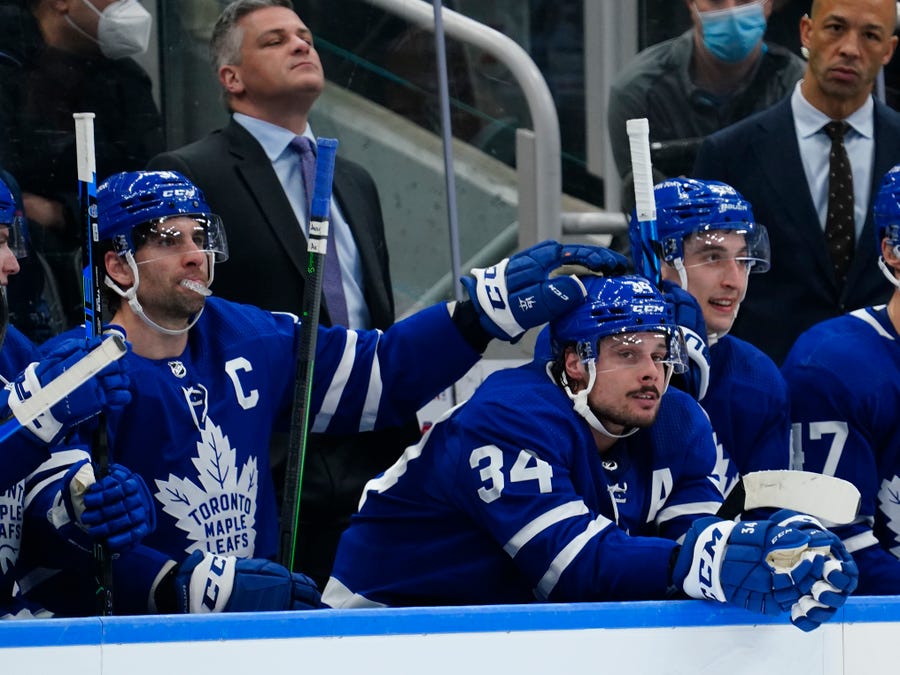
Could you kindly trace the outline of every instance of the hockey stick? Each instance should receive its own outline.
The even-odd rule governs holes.
[[[8,438],[21,428],[29,424],[110,364],[122,357],[128,351],[121,336],[113,334],[78,361],[70,368],[58,376],[21,404],[18,410],[18,416],[11,416],[0,423],[0,442]]]
[[[657,238],[656,209],[653,185],[649,137],[649,124],[646,118],[626,120],[626,129],[629,140],[634,188],[636,217],[639,224],[640,240],[640,251],[632,241],[632,256],[635,269],[652,281],[658,288],[661,283],[661,261],[655,245]]]
[[[102,312],[100,280],[102,276],[101,261],[97,259],[97,245],[99,238],[97,211],[96,158],[95,154],[93,126],[94,113],[73,113],[75,125],[79,206],[84,227],[82,275],[86,340],[102,334]],[[94,553],[98,588],[97,589],[98,612],[101,616],[112,615],[112,564],[106,543],[99,541],[94,544]],[[91,452],[97,480],[106,475],[109,469],[109,450],[105,417],[101,412],[91,442]]]
[[[725,519],[732,519],[744,511],[756,508],[790,509],[821,519],[826,526],[848,524],[857,517],[860,504],[860,492],[852,483],[835,477],[812,472],[789,470],[754,471],[742,476],[723,503],[716,515]]]
[[[304,291],[304,307],[297,356],[297,362],[290,433],[285,469],[284,490],[280,524],[280,563],[289,570],[293,570],[299,514],[301,488],[308,433],[313,371],[329,230],[329,216],[335,155],[338,144],[337,139],[317,138],[317,150],[315,184],[310,207],[310,221],[308,241],[307,279]]]

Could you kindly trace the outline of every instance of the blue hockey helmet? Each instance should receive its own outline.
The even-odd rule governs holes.
[[[637,275],[626,275],[614,277],[581,277],[587,292],[585,303],[550,323],[550,342],[554,356],[559,356],[567,345],[574,343],[583,361],[594,361],[598,355],[598,341],[607,336],[641,332],[665,333],[668,347],[667,363],[671,365],[676,373],[684,372],[687,366],[682,334],[675,321],[674,312],[659,291],[644,277]]]
[[[873,210],[876,237],[877,255],[881,256],[881,243],[884,238],[888,238],[891,247],[900,245],[900,163],[889,170],[882,179],[880,187],[875,199]]]
[[[674,265],[676,260],[684,260],[684,238],[700,233],[725,230],[745,235],[747,252],[739,259],[749,263],[749,269],[754,272],[766,272],[770,266],[770,248],[766,228],[755,221],[750,204],[731,186],[721,182],[678,177],[659,182],[654,188],[654,194],[657,214],[656,225],[657,234],[655,244],[658,254],[666,263]],[[635,212],[630,220],[629,233],[633,252],[640,251],[641,233]]]
[[[164,230],[158,226],[173,217],[189,217],[196,221],[204,232],[202,248],[213,255],[218,263],[228,259],[228,251],[224,228],[221,219],[213,213],[202,191],[180,173],[171,171],[140,171],[116,173],[99,185],[97,193],[99,239],[113,241],[115,250],[121,255],[134,251],[144,243],[151,230],[160,235]]]
[[[882,255],[882,241],[886,238],[896,257],[900,258],[900,163],[889,170],[883,178],[873,206],[873,213],[876,237],[877,257],[877,263],[884,276],[896,287],[900,289],[900,281],[895,274],[892,268],[888,267]]]
[[[4,180],[0,177],[0,226],[8,228],[8,235],[7,244],[17,259],[27,256],[27,244],[25,219],[10,188]]]

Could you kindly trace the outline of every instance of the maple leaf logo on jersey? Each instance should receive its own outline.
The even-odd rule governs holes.
[[[716,449],[716,461],[712,473],[707,477],[717,488],[723,496],[727,496],[736,484],[738,479],[738,475],[733,475],[729,478],[728,474],[731,465],[731,461],[725,454],[724,446],[719,442],[717,435],[713,431],[713,436]]]
[[[192,543],[185,552],[200,551],[248,558],[253,557],[255,545],[255,519],[258,483],[257,459],[251,456],[238,473],[236,453],[219,427],[207,419],[197,446],[197,455],[192,461],[197,470],[199,485],[189,478],[179,478],[170,473],[168,480],[155,480],[158,491],[155,496],[162,504],[165,512],[176,519],[178,527],[186,532]]]
[[[878,494],[878,500],[880,504],[880,509],[885,516],[888,529],[894,533],[894,542],[900,544],[900,477],[895,475],[890,481],[884,479]],[[896,557],[900,558],[900,545],[894,545],[890,550]]]
[[[9,573],[17,561],[20,547],[23,512],[24,483],[20,482],[0,494],[0,575]]]

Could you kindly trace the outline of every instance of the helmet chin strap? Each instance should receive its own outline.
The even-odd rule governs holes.
[[[883,256],[879,256],[877,263],[883,275],[896,287],[900,290],[900,282],[894,273],[893,269],[888,266],[884,260]],[[900,258],[900,245],[898,245],[893,248],[893,252],[896,257]]]
[[[590,407],[587,401],[588,393],[592,390],[596,380],[596,363],[592,360],[586,363],[589,377],[586,388],[576,393],[572,393],[566,374],[562,372],[562,386],[563,390],[573,403],[573,408],[592,428],[608,438],[618,439],[627,437],[638,431],[639,427],[634,427],[621,434],[614,434],[606,428]],[[548,362],[547,367],[548,375],[550,366]]]
[[[125,252],[125,258],[134,276],[134,284],[127,290],[122,289],[108,276],[104,278],[104,283],[127,302],[132,311],[144,321],[150,328],[167,335],[181,335],[187,332],[196,324],[203,312],[204,306],[191,318],[186,327],[179,329],[172,329],[166,328],[156,323],[146,315],[137,297],[137,292],[140,282],[138,268],[131,251]],[[208,253],[210,273],[209,285],[213,279],[214,260],[212,254]]]

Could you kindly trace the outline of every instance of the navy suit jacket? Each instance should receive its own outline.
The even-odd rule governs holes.
[[[876,253],[879,249],[876,243],[871,209],[881,180],[886,172],[900,160],[900,114],[877,101],[874,110],[875,155],[867,219],[857,243],[845,286],[840,289],[834,274],[824,236],[805,177],[788,96],[775,105],[707,137],[701,146],[693,170],[693,177],[723,181],[733,186],[751,203],[756,220],[767,227],[771,245],[772,266],[768,272],[751,276],[747,294],[731,333],[754,344],[780,365],[798,336],[814,324],[863,306],[886,302],[893,288],[877,268]]]
[[[180,171],[203,190],[212,209],[224,222],[229,249],[229,260],[216,266],[213,290],[217,295],[233,301],[251,304],[271,311],[287,311],[300,315],[306,276],[307,241],[270,161],[260,144],[244,127],[232,120],[225,127],[192,144],[156,156],[148,163],[148,168]],[[383,220],[377,189],[369,174],[358,164],[336,157],[332,192],[351,229],[362,263],[364,294],[374,328],[386,328],[394,321],[394,306]],[[330,325],[326,302],[323,297],[321,324]]]

